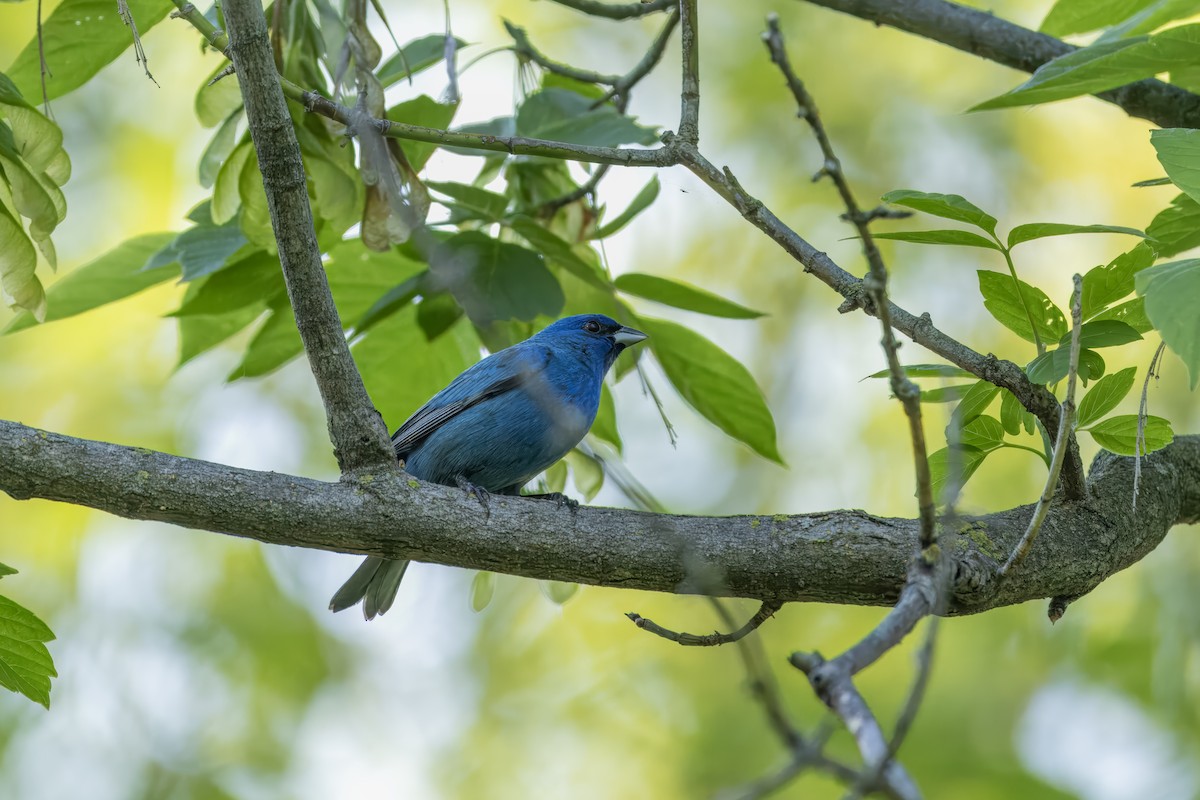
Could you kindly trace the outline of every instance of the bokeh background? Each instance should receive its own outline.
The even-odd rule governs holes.
[[[704,797],[758,778],[786,760],[750,695],[734,649],[687,650],[638,632],[622,615],[633,609],[673,628],[707,632],[719,624],[703,600],[586,587],[560,607],[529,581],[501,577],[493,603],[478,615],[469,609],[470,572],[421,564],[411,570],[393,611],[372,624],[324,608],[357,559],[118,519],[73,507],[0,497],[0,559],[22,570],[2,590],[44,617],[59,637],[50,647],[59,671],[49,712],[16,695],[0,695],[0,798],[357,798]],[[964,114],[964,109],[1021,81],[1018,73],[910,36],[790,0],[702,4],[702,146],[791,225],[853,272],[864,268],[830,185],[809,183],[820,159],[759,39],[766,13],[779,12],[797,70],[807,80],[864,203],[895,187],[961,193],[1010,226],[1032,220],[1145,226],[1173,190],[1129,186],[1160,174],[1142,122],[1089,98],[1008,113]],[[1177,529],[1148,559],[1105,583],[1051,628],[1041,602],[943,622],[930,691],[902,756],[930,797],[1194,798],[1200,794],[1200,548],[1195,529]],[[627,467],[672,511],[700,514],[783,513],[854,507],[897,516],[914,515],[906,427],[883,382],[861,380],[883,366],[874,319],[835,313],[839,300],[682,169],[663,172],[660,201],[605,246],[612,269],[679,277],[769,313],[760,321],[715,320],[657,307],[645,310],[693,326],[747,363],[773,408],[787,469],[765,462],[694,415],[650,367],[680,438],[675,447],[634,376],[615,387]],[[177,369],[176,286],[161,286],[111,307],[0,339],[0,417],[66,433],[256,468],[330,478],[336,474],[315,389],[302,360],[261,379],[224,383],[249,333]],[[65,272],[137,233],[182,229],[186,211],[203,197],[195,166],[210,133],[195,124],[193,94],[217,63],[184,22],[165,20],[144,37],[156,88],[127,55],[53,106],[74,164],[67,219],[55,238]],[[550,56],[618,73],[638,59],[659,21],[603,22],[545,2],[452,0],[453,31],[473,44],[463,59],[507,43],[501,17],[520,23]],[[886,244],[896,301],[978,349],[1025,361],[1033,354],[983,312],[974,270],[1004,268],[993,252]],[[789,712],[811,729],[825,712],[784,658],[795,648],[837,653],[872,627],[883,610],[793,604],[761,632]],[[1072,273],[1106,262],[1131,242],[1110,236],[1058,238],[1024,246],[1017,269],[1065,307]],[[1031,454],[1004,450],[990,457],[964,493],[962,508],[982,512],[1033,500],[1045,470]],[[465,72],[459,123],[510,113],[518,83],[512,54],[497,52]],[[860,684],[885,723],[895,719],[914,672],[912,641],[864,674]],[[677,39],[659,71],[635,93],[631,110],[644,122],[672,128],[678,116]],[[1182,433],[1200,431],[1200,415],[1181,363],[1170,354],[1150,404]],[[443,29],[441,2],[383,2],[401,41]],[[8,64],[34,33],[35,3],[0,3],[0,64]],[[602,190],[611,208],[623,208],[649,174],[615,169]],[[1035,28],[1051,3],[998,0],[995,13]],[[840,797],[833,782],[807,774],[780,797]],[[438,179],[470,177],[462,159],[439,153],[429,168]],[[1108,367],[1139,366],[1139,385],[1156,338]],[[445,88],[436,69],[397,97]],[[945,407],[928,407],[932,436],[945,424]],[[852,744],[839,732],[830,749],[849,758]],[[596,503],[627,502],[607,487]],[[908,343],[905,361],[930,360]]]

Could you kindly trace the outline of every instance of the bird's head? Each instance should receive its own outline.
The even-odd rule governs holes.
[[[538,334],[536,338],[544,338],[570,344],[590,355],[603,357],[605,372],[625,348],[633,345],[647,338],[646,334],[630,327],[624,326],[607,316],[600,314],[586,314],[567,317],[556,321]]]

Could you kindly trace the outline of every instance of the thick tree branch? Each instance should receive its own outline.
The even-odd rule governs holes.
[[[1051,36],[1030,30],[987,13],[942,0],[806,0],[808,2],[931,39],[995,62],[1026,72],[1032,72],[1048,61],[1072,51],[1075,47]],[[1130,115],[1151,121],[1163,127],[1200,127],[1200,96],[1154,79],[1147,79],[1095,95],[1120,107]]]
[[[543,501],[495,498],[489,518],[457,489],[426,485],[389,471],[340,483],[235,468],[141,449],[83,440],[0,420],[0,489],[17,499],[42,498],[87,506],[132,519],[155,520],[285,545],[404,558],[531,577],[674,593],[686,590],[687,564],[706,564],[719,571],[723,594],[765,600],[830,602],[861,605],[892,605],[897,601],[918,535],[915,521],[881,518],[857,510],[790,516],[691,517],[585,507],[573,513]],[[997,569],[1025,532],[1031,505],[962,520],[941,533],[940,547],[950,561],[952,584],[946,613],[971,613],[1038,598],[1082,595],[1153,550],[1173,525],[1200,521],[1200,436],[1179,436],[1172,445],[1143,459],[1143,474],[1137,513],[1132,510],[1133,459],[1102,453],[1092,465],[1088,504],[1058,503],[1051,508],[1034,549],[997,592],[991,590]]]
[[[226,0],[223,7],[230,30],[229,51],[239,79],[251,135],[256,149],[285,280],[296,323],[327,413],[329,431],[342,474],[350,474],[366,469],[383,469],[396,462],[383,421],[373,406],[351,356],[327,281],[314,229],[303,162],[274,61],[261,4],[255,0]]]

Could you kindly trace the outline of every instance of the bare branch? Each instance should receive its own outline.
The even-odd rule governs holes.
[[[806,0],[813,4],[829,8],[941,42],[955,48],[1025,72],[1033,72],[1046,62],[1077,49],[1053,37],[1027,29],[986,12],[942,0]],[[1147,79],[1109,91],[1097,93],[1097,97],[1120,107],[1129,115],[1149,120],[1163,127],[1200,128],[1200,96],[1157,80]]]
[[[699,51],[698,0],[679,0],[682,49],[681,110],[678,135],[683,142],[695,146],[699,140],[699,106],[700,100],[699,77]]]
[[[764,601],[756,614],[742,626],[727,633],[716,632],[705,635],[700,635],[670,630],[634,612],[630,612],[625,615],[638,627],[660,637],[684,646],[718,646],[736,642],[757,629],[782,607],[782,603],[775,601]],[[727,614],[722,606],[718,605],[719,612]]]
[[[223,7],[230,30],[230,53],[238,75],[251,135],[255,144],[288,293],[304,347],[325,406],[331,438],[341,471],[348,475],[368,469],[385,469],[396,463],[387,432],[364,387],[348,347],[328,285],[314,228],[301,154],[279,82],[261,5],[255,0],[226,0]]]
[[[1052,458],[1045,487],[1035,507],[1026,532],[1001,568],[997,577],[997,588],[1009,575],[1027,556],[1044,522],[1057,490],[1068,442],[1073,434],[1076,412],[1074,400],[1080,351],[1080,341],[1082,322],[1081,302],[1082,292],[1082,277],[1077,274],[1073,277],[1074,287],[1071,303],[1072,327],[1066,395],[1054,446]]]

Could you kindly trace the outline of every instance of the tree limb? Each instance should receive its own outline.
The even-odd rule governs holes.
[[[255,0],[226,0],[223,6],[230,32],[229,51],[239,80],[251,136],[254,141],[287,288],[296,323],[326,411],[334,451],[343,475],[367,469],[383,469],[396,462],[385,426],[371,402],[349,350],[325,274],[312,217],[303,162],[274,61],[261,4]]]
[[[995,62],[1026,72],[1032,72],[1042,65],[1077,48],[1054,37],[1024,28],[988,13],[941,0],[806,0],[811,3],[922,36]],[[1108,91],[1097,93],[1097,97],[1118,106],[1131,116],[1146,119],[1164,127],[1200,128],[1200,96],[1155,79],[1147,79]]]
[[[0,489],[17,499],[42,498],[87,506],[128,518],[152,520],[255,539],[266,543],[402,558],[545,579],[675,593],[688,591],[686,564],[704,563],[720,572],[722,594],[764,600],[829,602],[860,605],[892,605],[897,601],[917,537],[917,523],[850,510],[788,516],[691,517],[602,508],[581,508],[573,513],[543,501],[496,497],[488,521],[480,508],[455,489],[424,484],[392,471],[335,484],[284,474],[241,469],[152,451],[74,438],[0,420]],[[1133,459],[1101,453],[1088,476],[1092,495],[1086,504],[1056,503],[1049,512],[1035,547],[998,591],[991,591],[997,569],[1025,532],[1032,505],[959,520],[956,529],[941,531],[940,546],[952,563],[948,614],[973,613],[1038,598],[1081,595],[1153,550],[1173,525],[1200,521],[1200,436],[1178,436],[1172,445],[1145,458],[1137,513],[1131,509]]]

